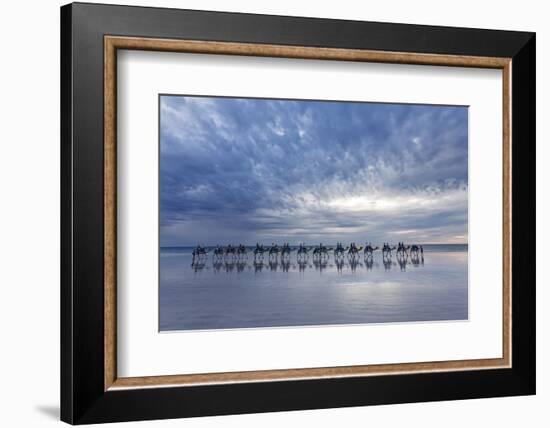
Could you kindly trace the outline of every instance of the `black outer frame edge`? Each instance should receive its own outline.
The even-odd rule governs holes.
[[[74,4],[62,7],[61,77],[62,173],[61,180],[62,241],[61,352],[61,419],[76,424],[337,407],[535,394],[535,212],[535,35],[531,33],[287,17],[88,4]],[[329,379],[319,379],[206,386],[103,391],[103,38],[104,34],[151,37],[355,48],[434,53],[513,57],[513,189],[512,200],[515,207],[513,214],[513,367],[508,369]]]
[[[443,54],[506,57],[513,57],[527,41],[532,33],[526,32],[394,23],[288,16],[151,7],[82,3],[72,3],[76,10],[97,26],[96,31],[106,30],[105,34],[127,36],[162,38],[183,38],[191,40],[229,41],[247,43],[260,43],[267,37],[271,40],[262,43],[301,46],[370,49],[382,51],[396,51],[395,45],[400,45],[400,52],[436,53]],[[162,27],[157,26],[162,20]]]
[[[72,10],[70,5],[61,8],[60,13],[61,30],[60,35],[60,133],[61,137],[60,156],[61,169],[60,174],[60,229],[61,233],[60,244],[60,273],[61,283],[60,324],[61,329],[60,340],[60,414],[61,420],[71,423],[74,422],[73,411],[73,380],[72,321],[73,317],[72,282],[72,128],[72,34]]]
[[[536,389],[536,259],[535,255],[536,241],[536,36],[534,32],[521,50],[513,57],[512,65],[512,235],[512,357],[513,366],[534,395]]]

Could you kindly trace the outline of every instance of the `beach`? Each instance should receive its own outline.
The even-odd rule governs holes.
[[[285,263],[269,261],[266,255],[262,263],[255,263],[251,253],[246,261],[215,262],[210,254],[202,261],[192,266],[192,247],[161,248],[159,256],[160,276],[159,299],[159,331],[231,329],[381,323],[426,322],[468,319],[468,245],[425,245],[423,259],[414,260],[409,257],[405,263],[399,261],[394,254],[390,262],[384,263],[381,252],[376,251],[372,260],[365,260],[362,255],[357,262],[336,263],[332,253],[326,262],[314,262],[310,256],[306,263],[298,263],[295,251]]]

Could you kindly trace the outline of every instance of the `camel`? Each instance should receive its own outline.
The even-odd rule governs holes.
[[[373,267],[374,251],[381,249],[385,269],[389,269],[393,263],[392,259],[393,253],[395,249],[397,261],[402,269],[410,262],[417,267],[423,260],[423,246],[416,244],[408,246],[399,241],[395,247],[386,242],[381,247],[375,246],[370,242],[366,242],[364,246],[359,246],[353,241],[346,247],[339,241],[334,248],[325,246],[321,243],[316,246],[307,246],[302,243],[297,247],[290,246],[287,241],[280,246],[273,242],[269,248],[257,243],[254,249],[247,247],[243,244],[211,247],[205,247],[198,244],[192,251],[192,266],[197,267],[196,271],[200,270],[200,265],[208,257],[208,253],[212,251],[214,271],[218,273],[221,267],[217,264],[222,262],[226,263],[225,270],[229,272],[233,270],[232,263],[240,263],[236,270],[241,273],[244,269],[242,263],[246,263],[249,253],[254,254],[254,263],[263,262],[264,253],[268,253],[271,270],[277,270],[279,262],[287,264],[282,269],[288,271],[292,252],[296,251],[299,270],[303,272],[308,262],[311,253],[316,268],[321,271],[326,267],[332,252],[337,270],[341,272],[346,261],[354,272],[358,264],[351,261],[359,261],[359,257],[362,252],[368,270]],[[255,267],[255,272],[262,271],[261,263]]]
[[[364,248],[364,256],[372,259],[374,251],[378,250],[380,248],[378,247],[373,247],[371,243],[370,242],[366,244]]]
[[[392,255],[392,251],[396,249],[396,247],[391,247],[388,243],[384,243],[383,246],[382,250],[383,258],[390,258],[391,260]]]
[[[197,245],[197,247],[193,250],[192,255],[192,266],[204,260],[207,256],[208,250],[207,252],[206,248],[199,245]]]
[[[286,258],[287,259],[289,259],[292,250],[289,244],[290,243],[284,243],[281,249],[281,258],[282,260]]]
[[[244,245],[240,244],[237,248],[236,253],[239,260],[247,259],[248,257],[248,253],[246,248]]]
[[[263,260],[263,254],[268,250],[258,243],[257,242],[256,247],[253,252],[254,254],[254,259],[257,260]]]
[[[358,257],[360,252],[363,248],[362,246],[357,247],[357,245],[353,242],[352,242],[347,252],[348,261],[349,260],[353,260]]]
[[[217,245],[213,252],[213,258],[215,261],[219,261],[223,258],[224,254],[224,250],[222,246]]]
[[[396,254],[399,258],[400,255],[402,258],[406,258],[408,255],[408,251],[410,247],[405,245],[402,241],[398,245]]]
[[[269,250],[268,255],[269,253],[269,259],[272,260],[277,260],[280,250],[279,246],[273,243]]]
[[[329,255],[329,251],[333,249],[325,247],[321,242],[321,244],[313,249],[313,258],[316,259],[328,259]]]
[[[237,248],[232,246],[230,243],[224,250],[224,259],[230,258],[232,260],[235,258],[237,250]]]
[[[420,245],[416,245],[416,244],[411,246],[410,252],[411,262],[412,262],[414,266],[418,266],[422,263],[423,265],[424,260],[423,251],[423,247]]]
[[[308,259],[309,255],[310,248],[306,247],[303,243],[301,243],[298,248],[297,251],[297,260],[305,262]]]
[[[338,242],[335,249],[334,250],[334,256],[336,260],[341,259],[343,259],[346,252],[349,248],[350,247],[345,247],[341,244],[343,243]]]

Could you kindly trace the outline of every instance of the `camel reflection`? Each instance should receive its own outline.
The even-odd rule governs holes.
[[[264,265],[263,261],[254,261],[253,265],[255,274],[256,273],[258,273],[262,272],[263,269],[265,265]]]
[[[290,268],[291,265],[289,260],[287,260],[283,259],[282,261],[281,259],[281,267],[283,272],[289,272]]]
[[[365,266],[367,270],[372,270],[372,269],[374,265],[374,261],[372,256],[370,257],[367,256],[365,259]]]
[[[424,266],[424,257],[421,251],[415,251],[408,254],[404,251],[395,252],[395,261],[390,251],[375,262],[375,257],[369,253],[362,258],[356,257],[335,257],[334,259],[325,257],[315,257],[310,261],[305,258],[298,258],[295,264],[287,257],[280,259],[273,258],[267,261],[263,261],[260,257],[254,258],[249,262],[245,259],[231,258],[227,260],[216,258],[212,261],[212,269],[215,274],[222,272],[229,273],[233,272],[242,273],[247,270],[254,271],[255,274],[262,273],[264,269],[273,272],[281,271],[285,273],[296,271],[303,273],[309,269],[314,269],[322,273],[326,271],[331,272],[335,272],[341,276],[346,271],[353,273],[364,268],[367,272],[379,267],[380,259],[385,271],[390,271],[393,266],[399,266],[401,271],[406,271],[408,265],[417,268]],[[209,269],[206,263],[195,261],[192,265],[193,272],[198,273],[205,269]]]
[[[277,259],[270,259],[269,261],[269,265],[270,271],[275,272],[277,271],[278,267],[278,263]]]
[[[407,259],[407,257],[398,256],[397,259],[398,264],[399,264],[401,272],[402,271],[406,271]]]
[[[354,257],[349,260],[349,266],[353,274],[354,273],[355,273],[358,267],[362,267],[363,266],[359,259]]]
[[[418,253],[414,254],[411,253],[411,264],[415,267],[423,266],[424,264],[424,259],[423,255],[420,255],[419,257]]]
[[[223,265],[224,264],[220,261],[214,261],[212,265],[214,273],[218,273],[220,272]]]
[[[345,264],[343,256],[342,258],[338,257],[336,258],[335,259],[335,265],[339,274],[342,274],[343,269]]]
[[[316,258],[313,260],[313,264],[316,270],[317,270],[321,273],[327,268],[328,264],[328,260],[324,258]]]
[[[247,265],[246,262],[240,261],[236,263],[237,273],[239,273],[243,272]]]
[[[196,273],[200,272],[205,268],[206,264],[207,263],[200,262],[196,262],[192,264],[192,268],[195,274]]]

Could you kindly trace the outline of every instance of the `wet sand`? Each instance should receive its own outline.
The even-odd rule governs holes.
[[[287,263],[269,263],[266,257],[262,263],[254,263],[251,256],[245,263],[214,263],[210,255],[203,263],[192,266],[191,248],[160,249],[160,331],[303,326],[426,321],[463,320],[468,319],[468,257],[467,246],[434,246],[425,252],[424,261],[408,259],[406,263],[399,263],[394,253],[391,263],[383,263],[381,252],[376,252],[371,263],[361,258],[357,264],[346,261],[343,265],[336,263],[332,255],[326,263],[314,263],[310,258],[306,264],[299,264],[294,252]]]

